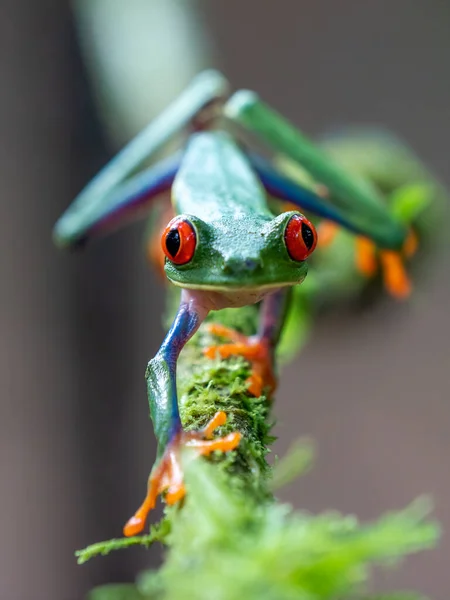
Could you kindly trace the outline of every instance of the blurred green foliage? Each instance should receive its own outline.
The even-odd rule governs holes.
[[[372,566],[392,567],[407,554],[433,546],[438,538],[438,526],[427,518],[430,504],[423,498],[401,511],[386,514],[373,524],[360,524],[356,518],[331,512],[316,516],[294,511],[290,506],[270,500],[261,502],[231,487],[225,473],[203,460],[187,461],[185,466],[188,493],[183,509],[178,511],[166,540],[169,548],[161,571],[142,573],[134,586],[105,586],[92,591],[89,600],[132,600],[136,598],[175,600],[238,600],[242,599],[275,600],[367,598]],[[410,598],[415,596],[397,595],[389,598]]]

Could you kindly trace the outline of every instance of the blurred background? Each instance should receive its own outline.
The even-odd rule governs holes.
[[[73,551],[93,542],[121,535],[122,525],[140,503],[155,450],[145,392],[144,369],[162,340],[163,289],[144,261],[142,226],[132,226],[78,254],[61,254],[51,245],[51,226],[80,189],[115,152],[185,86],[193,74],[210,65],[221,69],[236,87],[253,88],[310,135],[347,123],[385,125],[400,134],[447,184],[450,113],[450,2],[443,0],[339,0],[217,1],[195,0],[86,0],[71,4],[63,0],[0,0],[0,166],[1,206],[0,469],[0,599],[76,600],[97,583],[132,580],[140,569],[159,563],[159,550],[129,550],[77,567]],[[284,490],[282,498],[314,512],[332,508],[367,519],[403,506],[422,493],[432,493],[443,528],[450,530],[450,384],[449,257],[439,250],[421,272],[413,300],[401,305],[387,298],[359,314],[337,313],[321,320],[310,343],[283,375],[276,406],[278,440],[275,450],[281,454],[295,437],[306,433],[316,441],[320,453],[313,473]],[[446,535],[438,549],[413,558],[378,585],[416,589],[443,600],[450,590],[450,542]]]

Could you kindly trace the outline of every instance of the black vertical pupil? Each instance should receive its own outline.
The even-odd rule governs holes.
[[[303,240],[308,250],[309,250],[313,247],[314,241],[314,234],[311,228],[304,222],[302,222],[301,231]]]
[[[167,250],[172,257],[176,256],[180,248],[180,242],[181,244],[180,236],[178,230],[175,228],[169,231],[166,237],[166,246]]]

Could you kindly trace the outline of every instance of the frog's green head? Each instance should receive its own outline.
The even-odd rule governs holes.
[[[193,215],[179,215],[172,220],[163,233],[162,246],[166,256],[165,271],[170,281],[183,288],[204,289],[219,291],[267,289],[298,284],[302,282],[307,272],[306,258],[315,248],[317,237],[314,227],[304,216],[297,212],[287,212],[274,217],[268,214],[236,213],[206,222]]]

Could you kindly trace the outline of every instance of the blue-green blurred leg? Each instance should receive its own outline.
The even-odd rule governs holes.
[[[136,513],[125,525],[124,532],[125,536],[132,536],[142,531],[149,511],[153,509],[159,494],[166,492],[165,501],[169,504],[175,504],[184,496],[185,492],[180,454],[184,446],[191,447],[197,454],[206,455],[216,450],[227,451],[233,450],[238,445],[241,438],[240,433],[235,432],[219,439],[211,439],[215,429],[226,422],[226,414],[219,411],[202,431],[183,431],[179,412],[176,379],[177,360],[183,348],[197,330],[208,314],[207,303],[201,293],[182,290],[180,306],[173,322],[156,356],[149,362],[146,373],[147,389],[151,415],[158,444],[158,452],[157,461],[149,478],[146,498]]]
[[[83,212],[67,218],[73,225],[67,224],[66,216],[61,217],[65,222],[64,226],[67,232],[69,227],[73,227],[72,245],[80,246],[85,244],[93,238],[104,235],[118,229],[142,216],[147,215],[156,199],[164,193],[169,192],[181,162],[182,151],[159,162],[139,173],[112,190],[104,199],[102,203],[92,203],[85,208]]]
[[[308,188],[300,185],[288,177],[284,175],[267,160],[255,154],[248,155],[251,164],[268,194],[281,203],[286,202],[293,204],[300,210],[304,210],[326,220],[331,221],[355,233],[361,233],[353,227],[355,225],[344,217],[346,216],[326,200]]]
[[[403,225],[391,216],[387,210],[382,198],[369,183],[348,173],[328,156],[324,151],[310,141],[283,117],[261,101],[257,95],[248,91],[239,91],[232,96],[225,106],[225,115],[233,121],[237,122],[263,139],[274,152],[283,154],[296,162],[315,178],[317,182],[326,186],[330,192],[330,199],[341,214],[352,225],[352,229],[360,232],[371,239],[381,247],[396,250],[401,248],[405,240],[407,232]]]
[[[286,301],[288,293],[287,289],[280,289],[263,299],[261,306],[258,333],[248,337],[232,329],[217,323],[213,323],[208,326],[209,331],[218,337],[227,339],[231,343],[212,345],[204,350],[206,357],[213,358],[218,355],[225,359],[231,356],[243,356],[251,365],[251,372],[247,382],[249,392],[258,397],[264,393],[270,397],[276,388],[276,381],[274,364],[275,348],[281,333],[286,306]]]
[[[207,71],[197,76],[186,90],[137,136],[116,155],[79,194],[55,225],[54,232],[54,241],[61,246],[69,246],[77,243],[92,224],[94,216],[108,212],[113,191],[145,163],[153,158],[175,134],[190,124],[201,111],[215,100],[226,96],[228,84],[221,74],[215,71]]]

